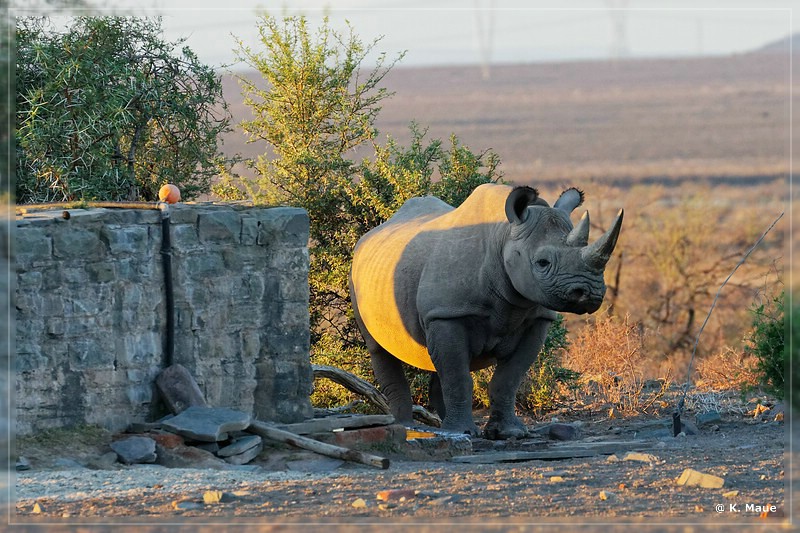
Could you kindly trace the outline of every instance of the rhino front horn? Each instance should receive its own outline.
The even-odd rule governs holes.
[[[622,223],[624,211],[621,208],[611,228],[595,242],[583,248],[581,255],[582,259],[590,266],[599,270],[604,268],[611,256],[616,245]]]

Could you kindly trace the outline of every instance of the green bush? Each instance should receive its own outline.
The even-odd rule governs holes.
[[[752,330],[748,336],[745,350],[757,358],[757,369],[760,374],[762,383],[768,391],[774,394],[780,399],[784,398],[786,390],[786,384],[785,380],[786,368],[789,363],[789,351],[785,344],[786,329],[784,323],[784,312],[785,290],[780,295],[767,302],[753,307],[751,311],[753,315]]]
[[[262,47],[256,50],[239,42],[239,58],[258,71],[266,83],[240,78],[246,102],[255,117],[241,125],[252,142],[266,142],[271,150],[247,164],[257,173],[253,181],[229,175],[213,191],[225,199],[251,198],[255,203],[286,204],[306,209],[310,219],[310,270],[309,274],[312,362],[348,369],[363,379],[372,379],[369,358],[354,319],[348,292],[348,277],[354,246],[363,234],[386,220],[409,198],[433,193],[457,207],[477,185],[499,180],[497,156],[488,151],[476,155],[452,136],[448,146],[438,139],[426,140],[426,131],[411,122],[411,144],[405,148],[390,138],[380,145],[375,124],[382,101],[392,95],[380,83],[396,62],[387,63],[383,54],[371,70],[362,69],[362,61],[378,41],[365,45],[351,30],[345,35],[330,28],[327,18],[315,34],[308,27],[305,17],[286,17],[281,20],[265,15],[258,24]],[[351,398],[326,385],[319,386],[311,401],[328,407],[337,401],[347,403]],[[357,147],[372,148],[372,156],[356,162],[350,158]],[[425,373],[411,379],[416,384]]]
[[[218,149],[218,135],[229,130],[230,115],[222,98],[221,81],[212,68],[201,64],[194,53],[181,43],[163,41],[160,19],[129,17],[75,17],[63,31],[41,18],[18,18],[16,24],[16,199],[18,203],[88,200],[156,200],[159,188],[168,181],[180,187],[185,200],[209,191],[210,178],[230,165]]]

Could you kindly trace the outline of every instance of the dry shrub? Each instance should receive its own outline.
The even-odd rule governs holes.
[[[716,391],[734,389],[745,391],[759,385],[758,360],[754,355],[749,354],[727,347],[721,351],[700,361],[697,366],[698,379],[696,383],[697,388],[708,391]]]
[[[614,407],[621,412],[632,414],[644,409],[651,404],[652,400],[645,403],[643,399],[645,355],[643,348],[645,335],[640,325],[630,322],[628,316],[621,318],[610,315],[596,317],[583,328],[567,350],[565,361],[567,367],[581,374],[580,383],[582,392]],[[667,387],[659,387],[664,391]]]

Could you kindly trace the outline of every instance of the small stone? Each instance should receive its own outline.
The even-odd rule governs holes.
[[[450,495],[439,497],[432,500],[427,504],[434,506],[444,505],[449,503],[453,503],[457,501],[457,497]]]
[[[223,502],[223,498],[225,497],[225,493],[221,491],[217,490],[209,491],[204,492],[203,496],[203,500],[205,504],[217,504]]]
[[[358,498],[352,502],[351,506],[358,509],[359,508],[364,508],[368,507],[366,501],[362,498]]]
[[[599,492],[599,498],[604,501],[616,499],[616,495],[612,492],[606,491],[604,490]]]
[[[612,454],[608,456],[606,460],[608,462],[618,462],[620,461],[619,457],[615,454]]]
[[[705,512],[705,508],[700,505],[695,505],[695,512],[700,513]]]
[[[127,464],[153,463],[157,460],[156,451],[156,442],[148,437],[135,436],[112,442],[110,445],[113,451],[118,455],[120,462]]]
[[[723,478],[704,473],[688,468],[683,471],[677,482],[678,485],[693,486],[698,486],[702,488],[721,488],[724,484],[724,479]]]
[[[721,422],[721,417],[719,412],[715,411],[709,411],[705,413],[697,414],[695,418],[695,422],[698,427],[701,427],[705,425],[718,423]]]
[[[387,510],[392,509],[397,507],[397,505],[393,503],[382,503],[378,506],[380,510]]]
[[[416,491],[411,489],[395,489],[391,490],[386,490],[378,492],[376,496],[377,499],[382,501],[401,500],[401,501],[411,499],[416,496]]]
[[[34,514],[40,514],[43,512],[43,508],[38,502],[34,504],[31,512]]]
[[[19,456],[19,457],[16,462],[16,471],[22,471],[29,470],[31,467],[30,462],[23,456]]]
[[[192,500],[177,500],[172,502],[173,508],[177,510],[196,510],[203,509],[203,504]]]
[[[564,478],[561,476],[551,476],[548,480],[552,483],[560,482],[564,482]]]
[[[657,463],[661,460],[657,456],[650,454],[641,453],[637,452],[629,452],[621,459],[624,461],[635,461],[651,463]]]
[[[221,457],[227,457],[241,454],[261,444],[262,440],[260,436],[256,435],[249,435],[234,440],[231,444],[219,449],[216,454]]]
[[[737,496],[738,496],[739,492],[738,490],[734,490],[730,491],[723,493],[723,497],[726,498],[733,498]]]
[[[565,441],[570,440],[574,440],[578,434],[577,428],[568,424],[555,423],[550,425],[548,432],[548,437],[553,440]]]
[[[784,420],[784,413],[782,412],[780,412],[775,415],[774,421],[779,422],[783,422]]]

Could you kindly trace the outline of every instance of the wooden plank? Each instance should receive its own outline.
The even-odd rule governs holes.
[[[484,464],[527,461],[534,460],[555,460],[592,457],[599,455],[608,455],[619,452],[648,448],[652,446],[646,442],[632,441],[589,443],[579,445],[559,446],[554,446],[547,450],[535,451],[520,451],[498,452],[454,457],[449,460],[453,462],[475,464]]]
[[[301,435],[305,435],[341,429],[349,429],[392,424],[395,420],[392,415],[348,415],[346,416],[337,416],[308,420],[303,422],[290,424],[277,424],[273,427],[286,431]]]
[[[286,431],[277,428],[267,423],[256,420],[252,420],[248,430],[265,438],[284,443],[300,448],[305,449],[328,456],[386,469],[390,466],[389,459],[362,452],[324,443]]]

